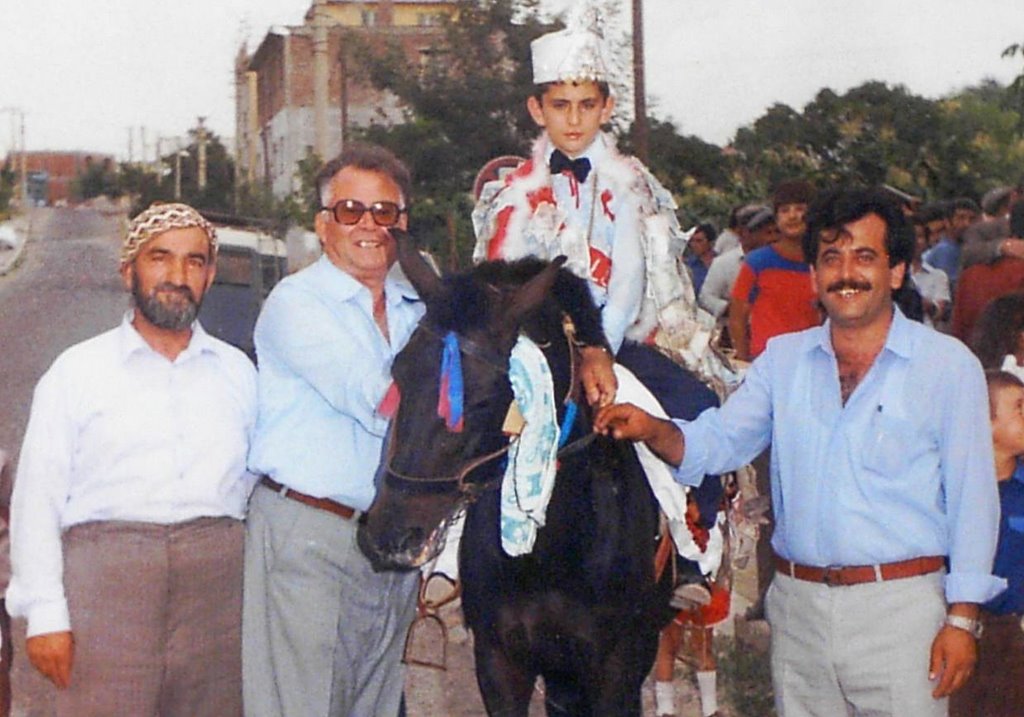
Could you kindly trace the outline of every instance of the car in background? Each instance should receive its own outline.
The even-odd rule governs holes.
[[[204,299],[199,316],[202,325],[211,334],[241,349],[255,362],[256,356],[253,338],[253,331],[262,303],[273,287],[287,272],[287,259],[285,242],[264,229],[248,227],[215,225],[218,242],[217,270],[213,284]]]

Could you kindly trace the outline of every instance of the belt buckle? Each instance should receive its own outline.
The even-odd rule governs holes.
[[[842,574],[842,568],[837,566],[827,566],[823,569],[822,578],[822,582],[830,587],[843,585]]]

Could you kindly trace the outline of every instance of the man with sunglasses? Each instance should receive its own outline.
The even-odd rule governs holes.
[[[317,262],[280,282],[265,302],[254,333],[259,367],[259,416],[249,460],[251,470],[261,476],[251,501],[247,527],[243,624],[243,685],[245,712],[249,717],[393,716],[398,713],[403,687],[401,656],[405,635],[414,611],[418,572],[375,572],[356,544],[357,519],[375,497],[374,479],[387,422],[376,410],[389,387],[392,359],[404,345],[425,309],[411,287],[392,270],[397,251],[390,227],[407,228],[411,180],[407,168],[386,149],[368,145],[351,145],[322,169],[316,181],[321,207],[314,224],[324,253]]]

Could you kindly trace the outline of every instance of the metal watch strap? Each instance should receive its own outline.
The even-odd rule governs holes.
[[[980,639],[983,631],[983,627],[980,620],[957,615],[947,615],[945,619],[945,624],[968,632],[976,639]]]

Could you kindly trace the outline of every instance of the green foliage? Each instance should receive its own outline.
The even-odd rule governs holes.
[[[99,162],[88,162],[84,168],[77,175],[72,184],[72,194],[79,199],[88,199],[100,196],[117,197],[125,193],[119,183],[117,167],[110,159]]]
[[[730,713],[747,717],[774,717],[775,713],[770,670],[770,661],[767,653],[750,647],[734,638],[716,635],[715,642],[717,663],[718,683],[726,702],[732,708]]]
[[[1008,108],[1015,112],[1017,116],[1016,132],[1024,136],[1024,67],[1022,72],[1013,80],[1007,89],[1005,104]],[[1019,54],[1024,61],[1024,43],[1013,43],[1002,51],[1002,58],[1012,58]]]
[[[201,210],[229,213],[233,207],[234,173],[234,164],[226,148],[217,135],[206,129],[206,188],[200,189],[198,185],[200,127],[189,129],[190,144],[184,149],[188,156],[181,158],[181,201]],[[172,152],[161,159],[169,171],[163,178],[161,190],[166,193],[170,190],[169,196],[174,197],[174,174],[177,168],[175,152]]]
[[[0,169],[0,218],[8,217],[10,210],[10,202],[13,197],[17,180],[17,175],[13,167],[6,162]]]
[[[767,199],[774,184],[799,176],[822,186],[889,183],[928,199],[979,195],[993,186],[1015,181],[1024,158],[1024,143],[1018,133],[1024,105],[1024,73],[1008,89],[990,81],[937,101],[915,95],[902,86],[870,81],[841,94],[824,87],[802,111],[776,103],[751,125],[739,129],[731,146],[722,148],[693,136],[681,135],[672,123],[649,118],[650,169],[676,197],[684,225],[708,219],[722,225],[734,205]],[[355,66],[375,85],[392,90],[410,110],[408,121],[393,127],[375,126],[363,131],[360,137],[389,147],[408,163],[416,180],[413,226],[427,247],[454,265],[465,263],[473,243],[468,192],[479,169],[491,158],[506,154],[525,156],[537,131],[524,107],[532,88],[528,42],[552,28],[539,21],[533,0],[460,0],[458,16],[447,21],[444,38],[429,52],[427,63],[410,67],[398,45],[372,48],[353,39]],[[1024,55],[1023,43],[1006,49],[1004,56]],[[620,142],[624,152],[631,151],[628,134]]]
[[[295,175],[299,182],[299,187],[282,201],[269,205],[269,215],[257,215],[281,220],[287,223],[296,224],[312,230],[316,212],[320,206],[320,202],[315,184],[315,179],[324,161],[308,146],[305,155],[297,164]]]
[[[158,200],[168,201],[172,198],[164,194],[161,185],[160,176],[145,164],[123,162],[120,166],[118,181],[119,190],[132,198],[131,215],[137,214]]]

